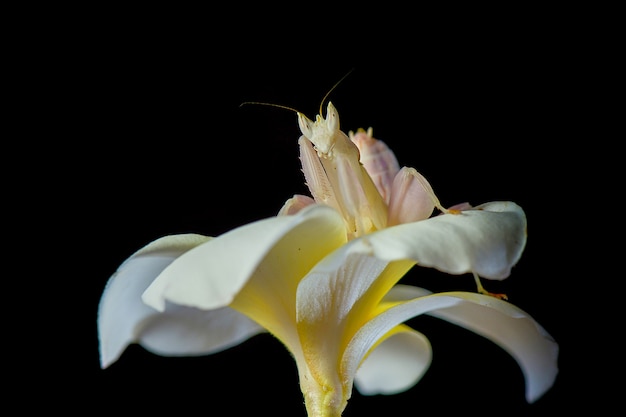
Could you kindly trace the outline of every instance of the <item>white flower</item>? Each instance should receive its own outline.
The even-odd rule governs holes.
[[[466,203],[447,209],[442,207],[425,178],[411,168],[400,168],[391,150],[363,130],[349,136],[340,131],[337,112],[329,102],[326,120],[318,115],[315,123],[298,113],[301,130],[300,147],[304,174],[313,197],[296,195],[286,203],[278,216],[247,224],[215,238],[191,234],[162,237],[133,254],[110,279],[101,299],[98,319],[102,368],[114,363],[129,343],[137,343],[160,355],[194,355],[216,353],[267,330],[281,340],[296,360],[301,386],[309,416],[341,416],[354,387],[364,394],[394,394],[412,387],[426,371],[431,361],[431,347],[426,337],[403,323],[411,318],[425,313],[454,323],[492,340],[512,355],[519,364],[526,380],[526,399],[533,403],[553,385],[557,372],[558,345],[529,314],[483,289],[477,277],[501,280],[507,278],[523,252],[526,241],[526,218],[522,209],[513,202],[492,202],[473,207]],[[424,289],[397,283],[416,264],[451,274],[473,274],[482,293],[462,292],[431,293]],[[436,207],[442,214],[430,217]]]

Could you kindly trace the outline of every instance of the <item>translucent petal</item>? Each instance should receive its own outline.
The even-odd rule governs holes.
[[[396,327],[384,336],[382,341],[367,357],[358,369],[355,377],[354,384],[361,394],[365,395],[386,394],[394,394],[405,391],[416,384],[424,374],[430,365],[432,358],[432,349],[429,341],[424,335],[406,326],[402,325]]]
[[[422,266],[432,267],[450,274],[459,274],[475,272],[482,277],[501,280],[509,276],[512,267],[520,258],[526,243],[526,218],[522,208],[512,202],[491,202],[457,214],[445,214],[417,222],[399,225],[368,235],[363,239],[353,240],[350,251],[369,254],[384,260],[412,259]]]
[[[152,314],[142,323],[138,342],[145,348],[157,354],[171,356],[183,356],[204,355],[217,352],[238,344],[255,335],[266,331],[265,329],[244,315],[228,307],[212,310],[202,310],[168,303],[164,312]]]
[[[101,297],[99,305],[97,322],[100,347],[101,366],[105,368],[118,359],[127,345],[138,340],[144,321],[157,313],[154,309],[147,306],[141,301],[141,295],[160,272],[176,258],[190,249],[212,238],[195,234],[183,234],[163,237],[152,242],[136,252],[120,265],[118,269],[108,281]]]
[[[272,248],[288,235],[297,235],[301,244],[306,245],[310,242],[319,246],[318,251],[310,253],[302,249],[309,262],[316,262],[329,252],[345,241],[345,230],[339,214],[330,207],[320,205],[308,206],[296,215],[274,217],[254,222],[235,229],[192,249],[167,266],[143,294],[143,301],[159,310],[164,310],[166,300],[177,304],[204,309],[212,309],[227,306],[250,279]],[[285,267],[290,263],[290,259],[284,259]],[[287,277],[287,282],[294,277]],[[310,258],[317,255],[317,259]]]
[[[441,293],[424,296],[422,288],[412,292],[411,287],[397,285],[384,300],[391,302],[396,301],[400,302],[374,318],[363,327],[351,342],[346,351],[347,373],[355,371],[360,357],[364,355],[377,339],[398,324],[420,314],[429,314],[459,325],[487,338],[505,349],[520,365],[526,381],[526,400],[532,403],[544,394],[554,383],[557,373],[558,346],[552,337],[528,314],[514,305],[494,297],[468,292],[455,292]],[[419,297],[401,302],[412,295]]]

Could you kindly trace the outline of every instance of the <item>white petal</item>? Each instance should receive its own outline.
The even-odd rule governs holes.
[[[461,274],[473,271],[482,277],[493,279],[504,279],[510,275],[511,268],[520,258],[526,243],[526,218],[522,208],[512,202],[494,202],[484,204],[458,214],[449,214],[437,216],[421,221],[391,227],[368,235],[363,239],[353,241],[351,251],[366,253],[384,260],[412,259],[422,266],[432,267],[450,274]]]
[[[317,266],[302,280],[297,290],[297,321],[302,347],[314,375],[331,380],[336,377],[337,371],[336,367],[343,353],[343,349],[361,323],[356,321],[364,318],[350,314],[372,285],[373,281],[381,275],[387,266],[386,262],[359,254],[355,254],[346,258],[342,266],[330,272]],[[331,258],[337,257],[334,253]]]
[[[395,394],[407,390],[419,381],[430,365],[432,358],[432,348],[427,338],[422,334],[405,326],[400,326],[403,330],[393,334],[374,349],[365,360],[358,369],[354,382],[356,388],[364,395],[387,394]]]
[[[135,342],[138,338],[142,322],[157,312],[153,309],[147,306],[141,301],[141,295],[159,273],[175,259],[183,253],[196,246],[209,240],[209,237],[193,234],[187,234],[162,237],[152,242],[136,252],[123,263],[108,281],[103,293],[99,304],[97,324],[100,346],[101,366],[104,368],[116,361],[128,344]]]
[[[319,261],[331,252],[344,245],[346,241],[346,232],[339,214],[328,207],[312,206],[300,212],[311,210],[325,212],[328,218],[318,217],[311,217],[306,221],[298,221],[278,239],[259,261],[249,278],[230,304],[231,307],[253,319],[280,340],[297,356],[300,349],[300,342],[296,327],[296,294],[299,283]],[[242,262],[238,259],[232,262]],[[211,279],[210,274],[206,278]]]
[[[429,295],[391,308],[376,316],[362,326],[348,344],[345,350],[341,361],[342,365],[342,380],[349,381],[355,377],[358,368],[361,362],[369,350],[376,344],[379,339],[396,326],[411,318],[430,311],[455,305],[462,301],[457,298],[448,296],[436,295]]]
[[[334,209],[320,204],[303,208],[297,215],[274,217],[254,222],[235,229],[192,249],[165,268],[162,272],[143,294],[143,301],[161,311],[165,308],[165,299],[177,304],[209,310],[229,305],[240,290],[248,281],[264,258],[284,236],[295,230],[309,235],[311,240],[323,242],[326,235],[336,236],[339,231],[344,234],[343,221]],[[336,248],[329,246],[328,252]]]
[[[366,352],[375,340],[397,324],[417,315],[426,313],[459,325],[485,337],[502,347],[517,361],[524,375],[526,383],[526,400],[531,403],[543,395],[554,383],[557,373],[558,345],[550,335],[528,314],[514,305],[497,298],[469,292],[451,292],[422,296],[423,290],[418,288],[414,293],[418,298],[407,301],[389,309],[366,324],[349,345],[346,355],[353,360]],[[410,287],[398,285],[388,295],[387,301],[400,300],[410,297],[412,291]]]
[[[308,366],[316,379],[325,381],[329,385],[344,385],[343,391],[348,393],[352,385],[352,378],[339,379],[337,365],[344,356],[345,347],[371,315],[380,301],[392,286],[415,264],[411,261],[400,261],[389,263],[373,257],[358,253],[348,253],[349,245],[344,245],[316,265],[298,285],[296,301],[298,333]]]
[[[257,334],[264,332],[263,328],[242,314],[228,307],[208,311],[168,303],[164,313],[156,312],[147,318],[142,324],[139,343],[148,350],[160,355],[177,356],[205,355],[217,352],[238,344]]]

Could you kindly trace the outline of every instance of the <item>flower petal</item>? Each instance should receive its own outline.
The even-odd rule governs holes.
[[[344,263],[338,268],[328,271],[323,268],[324,261],[302,280],[297,290],[297,323],[303,350],[314,376],[325,384],[331,385],[340,382],[332,380],[337,376],[336,365],[340,358],[346,345],[361,323],[354,323],[350,327],[350,317],[356,303],[358,303],[371,287],[373,282],[381,275],[387,266],[386,262],[360,254],[355,254],[346,258]],[[329,258],[337,258],[336,253]],[[367,316],[360,319],[366,320]]]
[[[464,327],[487,338],[505,349],[520,365],[526,381],[526,400],[531,403],[543,395],[554,383],[558,370],[557,364],[558,346],[551,336],[528,314],[514,305],[494,297],[468,292],[450,292],[421,296],[423,289],[417,289],[414,293],[410,287],[398,285],[393,289],[385,300],[391,302],[400,302],[374,318],[363,327],[350,343],[346,351],[346,377],[356,370],[359,360],[376,341],[381,336],[398,324],[418,315],[426,313],[446,320]],[[419,296],[406,301],[401,301],[412,295]]]
[[[432,349],[429,341],[424,335],[404,325],[396,327],[384,337],[382,341],[366,358],[357,371],[354,382],[356,388],[364,395],[387,394],[396,394],[404,391],[415,385],[422,377],[430,365],[432,358]]]
[[[244,315],[228,307],[211,310],[204,310],[167,303],[164,313],[155,312],[142,323],[139,343],[148,350],[154,353],[165,356],[183,356],[204,355],[214,353],[236,345],[255,335],[266,331],[265,329]]]
[[[349,253],[350,244],[342,247],[318,263],[300,283],[297,290],[297,325],[303,352],[310,372],[325,392],[333,391],[350,393],[353,380],[341,380],[337,366],[341,359],[345,348],[354,335],[365,322],[370,319],[377,305],[392,286],[414,265],[414,261],[398,261],[390,263],[362,253]]]
[[[461,302],[459,299],[454,297],[438,295],[430,295],[389,308],[364,324],[350,341],[346,347],[341,362],[341,378],[348,383],[355,377],[358,368],[361,362],[368,352],[384,335],[396,326],[411,318],[439,308],[443,308],[455,305]]]
[[[161,311],[164,309],[166,300],[182,305],[204,309],[213,309],[228,306],[252,276],[272,248],[288,235],[296,233],[301,237],[299,242],[303,245],[316,245],[318,250],[308,252],[302,249],[310,262],[316,262],[329,252],[345,242],[345,231],[342,220],[337,212],[328,206],[314,205],[305,208],[296,215],[274,217],[254,222],[232,230],[189,251],[165,268],[143,295],[144,302]],[[290,266],[291,259],[283,259],[285,268]]]
[[[163,237],[152,242],[136,252],[123,262],[107,283],[100,300],[97,318],[101,365],[104,368],[116,361],[128,344],[135,342],[140,336],[142,322],[157,312],[144,304],[141,300],[141,295],[158,274],[177,257],[194,247],[212,238],[195,234],[183,234]]]
[[[450,274],[459,274],[475,272],[482,277],[501,280],[509,276],[512,267],[520,258],[526,243],[526,218],[522,208],[512,202],[490,202],[456,214],[448,214],[436,216],[419,222],[404,224],[382,230],[352,242],[351,251],[369,254],[388,261],[404,259],[412,259],[420,265],[434,268]]]

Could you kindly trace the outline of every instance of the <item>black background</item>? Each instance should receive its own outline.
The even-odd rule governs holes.
[[[574,151],[578,152],[575,137],[588,129],[589,121],[580,115],[586,89],[579,50],[585,43],[584,30],[553,25],[559,14],[546,19],[531,14],[473,23],[460,16],[424,27],[414,23],[392,38],[373,18],[319,26],[296,18],[274,21],[229,19],[228,31],[219,29],[220,14],[198,19],[192,11],[171,16],[163,9],[155,16],[148,13],[90,15],[66,28],[58,27],[59,37],[39,39],[41,65],[52,70],[37,80],[43,93],[38,105],[56,110],[46,127],[62,137],[41,147],[62,154],[54,179],[44,177],[56,194],[45,203],[62,210],[48,219],[78,242],[61,250],[81,263],[65,281],[68,311],[58,331],[72,335],[58,360],[48,361],[55,369],[43,372],[52,382],[37,379],[38,388],[56,392],[58,376],[72,372],[48,404],[54,409],[147,413],[177,408],[177,414],[246,415],[252,412],[282,416],[305,416],[295,364],[280,343],[268,335],[261,335],[225,352],[200,358],[160,358],[133,344],[110,369],[99,369],[96,323],[97,304],[106,282],[122,261],[142,246],[166,234],[193,232],[216,236],[235,227],[276,214],[286,199],[297,193],[307,193],[299,166],[297,140],[300,134],[295,113],[274,107],[239,104],[251,100],[292,107],[314,118],[327,91],[348,72],[352,71],[328,96],[338,110],[343,131],[373,126],[374,136],[390,145],[402,165],[412,166],[426,176],[444,205],[510,200],[522,205],[528,217],[528,241],[525,253],[507,281],[483,283],[488,290],[507,293],[510,301],[531,314],[561,344],[560,373],[553,388],[532,406],[525,403],[522,373],[511,357],[489,341],[447,323],[419,316],[410,324],[427,335],[433,346],[433,363],[423,379],[410,391],[394,396],[363,397],[355,391],[343,416],[434,412],[453,413],[470,410],[485,415],[549,415],[570,401],[602,407],[603,402],[588,390],[592,338],[575,330],[587,320],[577,300],[585,288],[573,265],[581,256],[574,243],[580,232],[571,227],[568,212],[584,180],[570,169]],[[471,276],[450,276],[415,267],[405,281],[434,290],[476,290]]]

